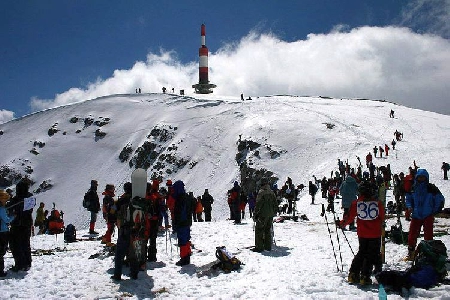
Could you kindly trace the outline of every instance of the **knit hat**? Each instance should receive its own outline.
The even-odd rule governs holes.
[[[4,191],[5,190],[0,190],[0,201],[6,201],[10,199],[10,198],[9,194]]]
[[[91,180],[91,186],[98,186],[98,182],[95,180]]]

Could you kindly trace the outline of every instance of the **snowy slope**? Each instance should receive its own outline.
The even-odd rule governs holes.
[[[111,258],[87,260],[89,256],[101,248],[99,242],[84,242],[68,245],[73,251],[59,252],[52,256],[34,257],[33,268],[26,274],[19,274],[2,282],[5,298],[110,298],[128,296],[138,299],[155,297],[179,299],[190,298],[281,298],[285,299],[314,298],[326,299],[347,298],[360,299],[374,297],[373,291],[361,290],[345,283],[346,273],[337,272],[326,225],[320,214],[320,205],[311,206],[306,190],[301,196],[298,211],[309,216],[309,222],[275,224],[277,248],[271,253],[256,254],[242,248],[253,245],[252,221],[240,226],[232,226],[227,220],[226,192],[239,177],[239,168],[235,160],[238,137],[260,143],[260,155],[249,154],[248,158],[254,168],[265,168],[275,173],[280,187],[289,175],[296,184],[306,184],[314,175],[321,178],[337,168],[337,159],[348,160],[352,167],[357,167],[357,156],[364,160],[366,154],[376,145],[390,144],[395,130],[403,131],[404,139],[387,158],[374,160],[377,165],[390,164],[394,173],[406,172],[413,162],[428,170],[431,179],[448,199],[450,195],[450,183],[442,180],[441,163],[450,159],[450,117],[378,101],[285,96],[266,96],[243,102],[238,99],[208,95],[189,97],[166,94],[142,94],[109,96],[40,112],[0,125],[0,166],[9,165],[22,173],[27,166],[34,169],[30,176],[36,183],[33,190],[45,179],[55,185],[46,192],[36,194],[38,202],[44,202],[49,209],[54,201],[65,213],[65,223],[74,223],[82,235],[87,227],[89,215],[81,206],[81,201],[91,179],[99,180],[99,191],[108,183],[114,183],[121,194],[123,183],[129,180],[132,169],[127,162],[121,163],[118,155],[127,144],[131,144],[133,150],[152,139],[149,135],[153,128],[165,128],[170,134],[170,139],[157,143],[165,151],[189,162],[182,169],[167,165],[161,170],[163,179],[183,179],[187,189],[199,196],[207,187],[216,200],[213,209],[213,223],[193,224],[193,244],[204,251],[193,256],[191,265],[181,269],[173,264],[177,259],[177,248],[167,246],[165,236],[158,239],[159,262],[148,266],[147,276],[140,275],[138,282],[127,280],[118,285],[111,282],[108,273],[113,265]],[[195,276],[194,268],[214,259],[215,246],[225,245],[246,264],[239,273],[199,278]],[[404,269],[406,264],[398,261],[406,252],[405,247],[389,243],[387,247],[387,267]],[[63,247],[62,237],[39,236],[31,238],[34,249]],[[414,296],[444,298],[450,289],[445,286],[428,291],[415,289]],[[352,255],[341,235],[341,246],[345,272],[351,263]],[[85,127],[83,120],[88,117],[96,121],[110,120],[107,124],[100,127],[95,124]],[[35,141],[45,142],[44,148],[35,147],[38,155],[30,153]],[[353,248],[357,249],[356,233],[347,233]],[[268,148],[278,151],[281,156],[271,159]],[[59,131],[50,137],[47,132],[54,125]],[[448,231],[448,222],[439,219],[438,224]],[[94,136],[97,129],[107,134],[102,138]],[[388,118],[391,108],[395,111],[395,118]],[[450,248],[448,236],[441,237]],[[74,117],[80,118],[75,124],[69,121]],[[165,170],[170,167],[174,173],[168,174]],[[12,265],[12,259],[7,259],[7,266]],[[327,124],[335,125],[329,130]]]

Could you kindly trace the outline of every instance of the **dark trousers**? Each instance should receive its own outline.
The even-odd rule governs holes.
[[[158,220],[150,220],[150,227],[149,236],[148,253],[147,257],[148,261],[156,261],[156,252],[157,254],[156,240],[158,232]]]
[[[378,265],[380,261],[380,256],[381,238],[359,238],[359,249],[353,260],[350,268],[350,272],[353,273],[360,274],[364,276],[370,277],[373,267]]]
[[[31,267],[31,261],[32,263],[31,254],[30,240],[31,236],[31,227],[25,226],[12,226],[10,232],[10,246],[13,257],[15,262],[15,268],[20,269]]]
[[[4,255],[6,254],[8,246],[9,240],[9,232],[0,232],[0,273],[4,272]]]
[[[211,208],[206,207],[204,208],[205,220],[206,222],[210,222],[211,220]]]
[[[261,217],[256,221],[255,228],[255,249],[260,250],[271,250],[272,240],[271,227],[273,222],[273,218],[269,217],[261,218]]]
[[[130,248],[131,236],[131,229],[128,227],[123,227],[119,229],[115,255],[115,261],[114,265],[115,265],[114,275],[117,277],[121,277],[122,273],[122,269],[125,256],[128,256],[128,252]],[[129,261],[130,265],[130,274],[137,274],[139,270],[139,266],[138,262]]]

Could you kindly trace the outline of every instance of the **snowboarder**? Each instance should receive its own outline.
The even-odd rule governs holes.
[[[272,242],[272,238],[271,229],[273,222],[273,218],[276,214],[278,209],[278,205],[275,194],[270,188],[268,180],[265,178],[261,178],[261,187],[258,193],[256,201],[256,205],[254,214],[255,228],[255,246],[251,251],[257,252],[261,252],[265,250],[271,251]]]
[[[114,274],[111,278],[114,280],[121,280],[122,270],[123,261],[125,256],[127,255],[130,244],[131,225],[132,221],[127,219],[127,209],[131,199],[132,189],[132,185],[130,182],[126,182],[123,187],[124,192],[119,198],[116,205],[117,209],[117,216],[118,236],[117,240],[115,256],[114,261]],[[135,267],[132,263],[130,266],[130,273],[137,273],[137,264]]]
[[[4,277],[8,274],[4,270],[4,256],[7,252],[9,239],[9,229],[8,225],[14,218],[13,216],[9,216],[5,207],[6,203],[10,198],[9,194],[4,191],[5,190],[0,190],[0,277]]]
[[[445,198],[439,190],[434,184],[429,183],[429,175],[426,169],[418,169],[415,178],[414,187],[411,193],[406,193],[406,200],[407,214],[411,215],[412,219],[410,225],[408,240],[408,253],[407,260],[413,260],[414,256],[414,252],[419,234],[423,225],[424,236],[424,240],[433,240],[433,231],[434,215],[443,209]]]
[[[357,233],[359,241],[359,249],[353,260],[349,271],[348,280],[349,283],[358,283],[362,285],[367,285],[372,284],[371,275],[373,267],[380,263],[381,232],[382,224],[385,214],[383,204],[379,200],[374,197],[374,192],[372,184],[369,181],[365,181],[360,184],[358,189],[359,195],[358,199],[352,202],[348,216],[338,224],[342,228],[349,224],[357,217]]]
[[[86,193],[84,197],[84,202],[85,200],[88,204],[87,209],[90,213],[91,215],[90,221],[89,234],[97,234],[99,233],[95,231],[95,226],[97,219],[97,215],[100,210],[100,203],[99,198],[97,192],[97,188],[98,184],[96,180],[91,180],[90,188],[89,189]]]
[[[185,187],[183,181],[179,180],[173,184],[175,203],[174,217],[174,221],[173,225],[177,233],[178,243],[179,248],[180,246],[180,260],[175,264],[178,266],[182,266],[190,264],[191,247],[190,236],[190,228],[192,225],[192,219],[191,217],[193,209],[192,204],[185,191]]]
[[[212,205],[214,201],[213,197],[210,195],[208,189],[205,189],[204,193],[201,199],[203,200],[201,201],[204,209],[205,219],[206,222],[210,222],[211,221],[211,217]]]

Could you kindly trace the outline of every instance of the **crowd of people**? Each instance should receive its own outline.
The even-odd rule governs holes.
[[[338,159],[336,168],[331,171],[330,176],[318,180],[315,176],[309,181],[308,188],[312,206],[316,204],[316,195],[320,191],[321,197],[327,201],[326,211],[336,215],[335,200],[341,196],[342,222],[338,219],[337,226],[344,230],[349,226],[349,230],[357,231],[359,248],[351,264],[348,277],[349,283],[371,284],[371,274],[380,272],[382,264],[381,254],[381,238],[385,223],[386,212],[402,215],[410,222],[407,259],[413,260],[420,230],[424,230],[424,240],[433,240],[434,215],[443,209],[445,199],[437,187],[431,183],[427,169],[417,167],[415,160],[406,175],[403,171],[394,175],[389,164],[377,166],[374,158],[388,157],[390,148],[386,143],[384,147],[376,146],[365,156],[365,166],[357,156],[358,164],[353,167],[346,161]],[[95,228],[100,211],[107,225],[106,233],[101,237],[101,243],[111,245],[113,232],[118,229],[113,280],[121,280],[123,265],[126,257],[130,267],[130,278],[136,279],[140,270],[145,270],[145,263],[157,261],[157,238],[159,232],[166,232],[170,229],[177,234],[180,258],[176,265],[181,266],[189,264],[192,251],[190,231],[193,222],[211,222],[214,199],[206,188],[200,197],[186,191],[183,181],[166,180],[164,188],[158,178],[147,183],[145,197],[140,199],[132,198],[132,182],[126,182],[123,186],[123,193],[116,198],[116,186],[107,183],[99,198],[97,180],[91,180],[89,188],[84,197],[83,205],[90,213],[89,235],[99,235]],[[259,190],[246,192],[236,180],[227,194],[230,217],[234,224],[240,224],[245,215],[247,204],[249,216],[255,223],[255,241],[254,252],[271,251],[273,239],[271,231],[274,216],[285,214],[296,214],[298,197],[305,187],[303,184],[295,185],[289,176],[280,189],[272,178],[262,178],[258,181]],[[14,259],[12,271],[29,270],[32,264],[30,242],[33,227],[38,227],[38,234],[47,233],[51,227],[49,213],[44,203],[39,203],[34,224],[32,218],[33,207],[27,207],[26,200],[34,197],[29,191],[29,181],[21,180],[16,187],[15,196],[0,189],[0,277],[7,276],[4,267],[4,256],[9,246]],[[133,244],[135,240],[144,242],[145,259],[137,257],[138,247]],[[393,188],[394,203],[386,203],[386,190]],[[444,173],[444,180],[448,180],[449,163],[443,162],[441,169]],[[397,131],[391,144],[394,151],[397,140],[401,141],[403,135]]]

